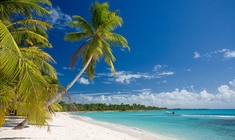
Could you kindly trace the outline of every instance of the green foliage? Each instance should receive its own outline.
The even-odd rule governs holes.
[[[18,15],[22,15],[28,18],[31,18],[33,14],[31,13],[33,12],[40,16],[47,14],[49,14],[49,11],[42,7],[41,4],[45,4],[51,6],[51,4],[50,0],[1,0],[0,3],[1,14],[0,15],[0,20],[7,21],[9,21],[14,17]]]
[[[0,2],[0,67],[0,126],[4,121],[2,120],[9,111],[16,110],[17,114],[23,116],[31,123],[41,126],[46,124],[46,120],[50,118],[50,111],[59,110],[60,108],[59,104],[50,106],[49,111],[46,107],[47,101],[55,96],[60,86],[57,78],[55,69],[51,66],[50,62],[54,63],[55,62],[50,55],[40,49],[42,47],[52,47],[47,37],[48,37],[45,30],[53,27],[47,23],[32,18],[32,12],[40,16],[50,13],[40,5],[43,4],[51,5],[50,0],[5,0]],[[15,21],[17,15],[21,15],[22,20]]]
[[[76,106],[76,110],[74,110],[73,106],[70,105],[72,104],[68,104],[62,101],[58,103],[62,106],[62,111],[68,112],[69,111],[131,111],[148,110],[164,110],[168,108],[161,108],[153,106],[148,106],[137,104],[131,104],[133,105],[127,104],[119,104],[121,105],[115,104],[108,104],[110,105],[100,103],[94,104],[73,104]]]
[[[113,62],[116,60],[112,52],[111,45],[130,49],[127,41],[122,35],[111,32],[118,27],[122,26],[122,18],[118,16],[116,11],[109,11],[109,5],[107,2],[101,3],[96,2],[90,7],[91,15],[91,23],[89,23],[83,18],[79,16],[73,16],[74,20],[68,24],[78,29],[78,31],[69,33],[64,37],[65,40],[72,41],[80,41],[85,39],[85,41],[80,48],[77,49],[80,51],[76,51],[72,57],[71,56],[70,66],[74,66],[76,62],[75,58],[82,54],[83,62],[82,60],[83,67],[88,66],[86,67],[86,72],[87,76],[91,79],[95,78],[94,77],[96,62],[103,58],[105,62],[109,65],[115,76],[116,74],[115,68]],[[91,61],[88,60],[92,57]],[[86,63],[90,64],[87,66]]]

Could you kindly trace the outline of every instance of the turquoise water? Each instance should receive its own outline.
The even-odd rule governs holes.
[[[217,110],[184,110],[152,111],[130,112],[89,112],[80,114],[76,114],[76,115],[89,117],[99,121],[114,123],[141,129],[158,134],[169,136],[177,138],[181,140],[235,140],[235,110],[223,110],[219,109]],[[175,112],[175,114],[170,114],[171,112]]]

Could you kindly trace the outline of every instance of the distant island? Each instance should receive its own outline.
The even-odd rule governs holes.
[[[58,103],[62,106],[62,110],[60,110],[65,112],[76,111],[132,111],[149,110],[167,110],[167,108],[165,107],[162,108],[154,106],[148,106],[137,104],[131,104],[133,105],[127,104],[110,104],[108,105],[103,103],[89,104],[83,104],[71,103],[73,104],[66,103],[62,101]]]

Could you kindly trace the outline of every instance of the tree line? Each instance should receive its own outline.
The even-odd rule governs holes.
[[[130,111],[147,110],[164,110],[168,109],[164,107],[159,108],[161,107],[151,106],[147,106],[139,104],[131,104],[133,105],[127,104],[109,104],[101,103],[83,104],[75,104],[77,103],[70,104],[66,103],[63,101],[59,102],[59,103],[62,107],[62,111],[68,112],[73,111]]]

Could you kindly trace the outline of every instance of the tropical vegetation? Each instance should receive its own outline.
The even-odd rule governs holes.
[[[56,75],[56,71],[50,63],[55,63],[54,59],[42,49],[46,47],[51,48],[52,46],[45,31],[53,27],[49,24],[36,17],[38,17],[50,14],[50,12],[42,6],[52,6],[50,0],[1,0],[0,4],[0,83],[0,126],[4,123],[7,113],[13,111],[18,115],[25,117],[25,121],[21,122],[23,127],[25,122],[27,122],[41,126],[45,125],[53,112],[53,111],[61,109],[61,106],[56,102],[62,95],[68,91],[71,87],[85,71],[89,78],[94,78],[95,68],[96,62],[102,58],[108,64],[115,75],[116,75],[114,64],[115,58],[112,52],[111,46],[119,46],[125,48],[130,49],[126,39],[121,35],[113,32],[115,28],[122,26],[122,18],[117,15],[117,11],[110,11],[108,3],[104,3],[100,4],[96,2],[91,6],[91,22],[90,24],[83,18],[79,16],[73,16],[74,20],[69,25],[76,28],[76,32],[69,33],[65,36],[65,40],[72,41],[84,41],[84,42],[71,58],[71,67],[75,66],[77,58],[81,53],[82,59],[82,69],[70,84],[64,88],[60,85]]]
[[[64,38],[65,40],[74,42],[75,41],[84,41],[83,43],[72,56],[70,62],[70,67],[73,69],[77,61],[80,56],[82,57],[82,64],[83,68],[81,70],[72,81],[72,82],[65,87],[66,91],[68,91],[80,77],[85,71],[87,76],[91,79],[95,78],[94,77],[96,62],[103,58],[105,62],[109,65],[115,76],[116,74],[114,64],[115,58],[112,52],[111,46],[117,46],[121,47],[126,48],[130,51],[127,40],[121,35],[113,32],[116,28],[122,26],[123,22],[122,18],[118,15],[117,11],[109,11],[109,4],[106,2],[100,4],[96,2],[90,7],[91,17],[90,23],[80,16],[76,15],[73,16],[73,21],[69,23],[69,26],[77,28],[75,32],[68,33]],[[57,96],[58,97],[53,99],[47,104],[49,105],[54,102],[58,100],[59,96],[60,98],[64,92],[60,92]]]
[[[131,104],[133,105],[127,104],[108,104],[108,105],[104,103],[88,104],[78,104],[74,103],[73,105],[66,103],[62,101],[58,103],[62,106],[62,111],[68,112],[71,111],[131,111],[148,110],[165,110],[168,108],[162,107],[162,108],[154,106],[148,106],[137,104]]]
[[[15,111],[17,115],[24,116],[28,122],[41,126],[45,124],[46,120],[50,118],[50,111],[61,108],[57,103],[51,105],[49,109],[45,107],[47,101],[54,97],[59,89],[59,85],[56,74],[56,71],[50,63],[55,63],[52,57],[42,49],[45,47],[51,48],[52,46],[48,40],[47,32],[45,31],[53,27],[51,25],[41,20],[34,18],[36,16],[42,16],[50,13],[42,5],[52,6],[50,0],[2,0],[0,3],[0,72],[0,125],[2,125],[8,112]]]

